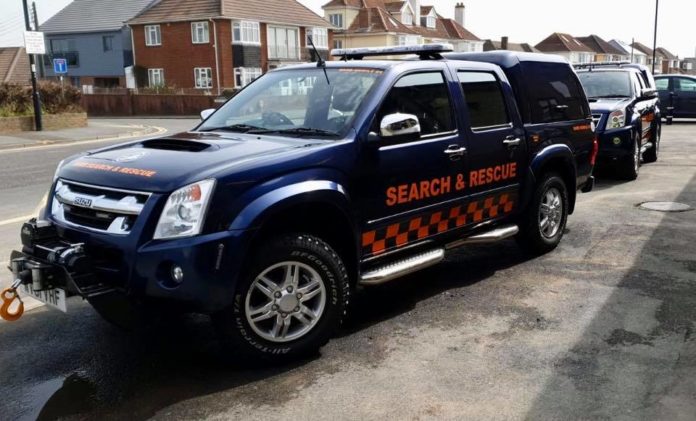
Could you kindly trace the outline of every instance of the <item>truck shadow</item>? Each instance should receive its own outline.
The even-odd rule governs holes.
[[[281,366],[252,367],[235,364],[235,355],[227,355],[220,349],[212,325],[206,316],[182,316],[141,332],[124,333],[101,320],[88,304],[71,300],[71,313],[62,314],[43,308],[29,312],[18,323],[4,324],[0,330],[0,342],[4,349],[0,357],[4,380],[0,384],[0,395],[23,396],[22,400],[0,402],[2,413],[13,419],[56,419],[75,416],[91,418],[114,416],[127,413],[132,420],[150,418],[162,409],[181,402],[216,393],[233,394],[243,386],[289,374],[299,367],[310,366],[303,373],[304,381],[312,382],[331,369],[331,359],[315,357]],[[420,302],[446,291],[468,287],[492,276],[495,272],[528,260],[510,240],[497,247],[480,247],[455,256],[436,266],[385,285],[359,291],[354,298],[359,310],[350,318],[338,334],[339,341],[350,341],[351,335],[411,310]],[[244,392],[244,402],[265,404],[267,394],[251,394]],[[264,382],[264,388],[285,387],[292,391],[297,386],[286,381]],[[279,391],[275,396],[293,396],[287,391]]]

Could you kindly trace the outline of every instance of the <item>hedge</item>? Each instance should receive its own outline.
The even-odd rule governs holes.
[[[79,112],[83,111],[80,102],[82,94],[80,90],[70,85],[65,85],[62,89],[59,83],[48,81],[42,81],[38,83],[38,88],[43,112],[50,114],[56,114],[70,112]],[[0,116],[14,116],[29,115],[33,113],[32,90],[30,86],[17,85],[8,83],[0,83]]]

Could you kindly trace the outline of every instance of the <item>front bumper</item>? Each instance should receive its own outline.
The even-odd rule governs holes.
[[[44,286],[65,288],[69,296],[80,296],[88,300],[107,293],[115,293],[139,301],[155,300],[162,304],[203,312],[215,312],[232,304],[235,285],[252,231],[227,231],[187,238],[163,241],[150,241],[131,250],[118,250],[114,244],[107,244],[108,236],[95,234],[58,226],[50,225],[55,234],[29,240],[23,235],[23,249],[12,253],[11,260],[24,259],[31,266],[41,265],[51,280]],[[79,244],[84,257],[79,268],[57,259],[55,250]],[[181,268],[184,278],[177,282],[172,275],[172,270],[175,266]],[[26,284],[34,280],[25,272]]]
[[[600,162],[609,162],[619,160],[631,155],[633,150],[633,129],[630,125],[622,128],[608,130],[598,133],[599,149],[597,159]]]

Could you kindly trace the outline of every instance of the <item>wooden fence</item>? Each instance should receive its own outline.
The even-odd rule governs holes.
[[[115,94],[82,94],[82,105],[89,116],[198,116],[201,110],[211,108],[217,108],[222,102],[214,95],[185,95],[163,94],[135,94],[126,92]]]

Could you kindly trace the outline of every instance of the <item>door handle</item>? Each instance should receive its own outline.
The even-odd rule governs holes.
[[[457,160],[466,153],[467,150],[466,147],[461,146],[456,144],[452,144],[447,147],[443,152],[450,157],[451,160]]]
[[[503,140],[503,144],[508,147],[513,147],[518,146],[521,144],[521,140],[518,136],[517,138],[512,137],[508,137]]]

